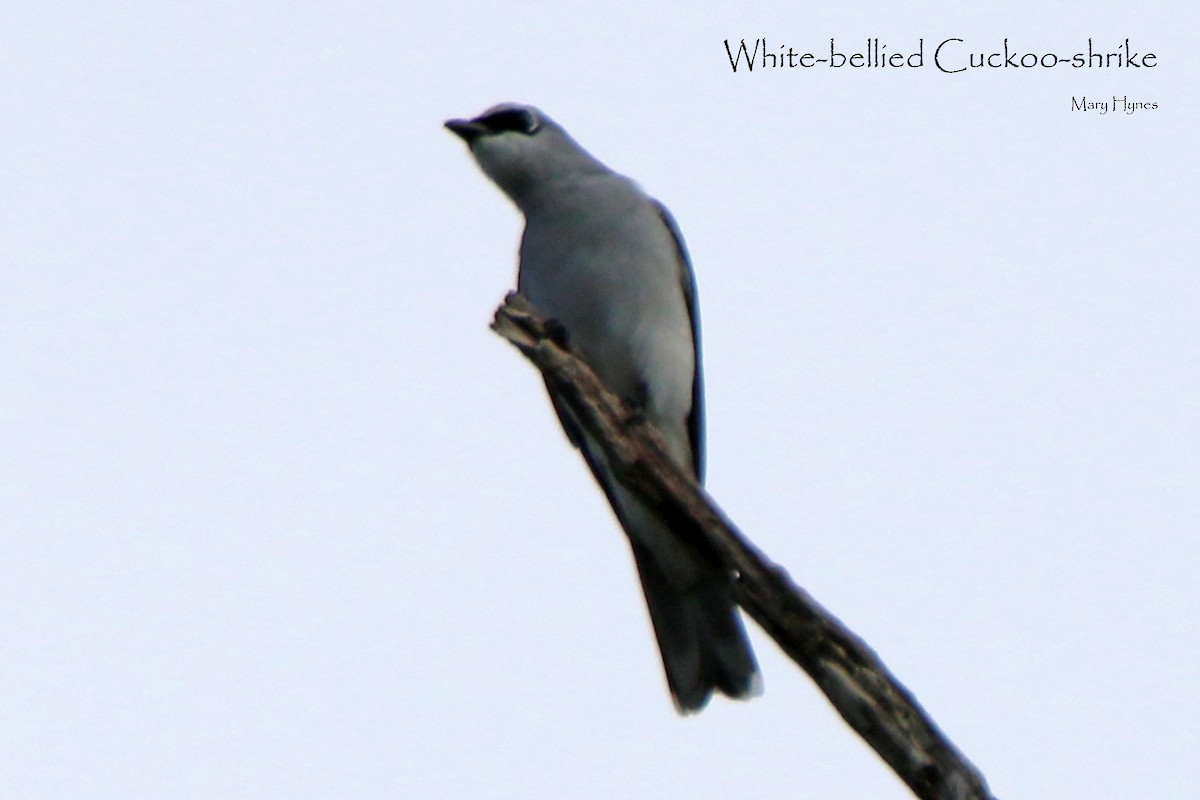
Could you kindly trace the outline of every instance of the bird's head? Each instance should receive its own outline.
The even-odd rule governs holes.
[[[533,194],[557,180],[589,172],[604,172],[606,168],[578,145],[559,125],[535,107],[516,103],[501,103],[471,119],[453,119],[445,122],[445,126],[465,142],[483,171],[520,207]]]

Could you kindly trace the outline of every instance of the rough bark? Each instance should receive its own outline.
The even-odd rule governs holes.
[[[602,445],[617,478],[630,489],[638,493],[680,533],[721,561],[736,577],[736,601],[814,681],[849,725],[882,757],[918,797],[928,800],[993,800],[982,775],[956,749],[903,686],[889,672],[876,654],[858,637],[792,581],[783,569],[769,561],[739,533],[702,488],[670,459],[659,435],[642,415],[625,407],[567,347],[561,327],[545,319],[519,294],[510,294],[496,313],[492,328],[526,355],[542,373],[551,392],[568,405],[581,425]]]

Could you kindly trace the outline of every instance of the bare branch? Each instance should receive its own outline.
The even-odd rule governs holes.
[[[902,685],[888,671],[875,653],[741,536],[700,486],[670,459],[661,437],[640,414],[631,413],[564,344],[561,328],[547,321],[520,295],[510,294],[496,313],[492,328],[524,353],[540,369],[551,391],[570,407],[576,419],[603,448],[616,477],[662,515],[691,544],[714,555],[736,576],[737,601],[814,681],[851,727],[883,758],[918,797],[928,800],[993,800],[983,777],[955,748]]]

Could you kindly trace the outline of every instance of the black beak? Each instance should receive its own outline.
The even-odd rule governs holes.
[[[482,135],[489,131],[484,125],[472,120],[456,119],[451,119],[444,123],[445,127],[454,133],[469,145]]]

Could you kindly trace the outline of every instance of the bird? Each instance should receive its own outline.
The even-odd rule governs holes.
[[[526,222],[519,247],[518,291],[566,332],[567,342],[609,389],[659,430],[671,458],[701,484],[704,476],[704,416],[698,309],[693,269],[680,230],[668,210],[629,178],[610,169],[579,145],[558,123],[534,106],[508,102],[493,106],[472,119],[448,119],[443,125],[465,142],[481,170],[517,207]],[[551,399],[570,442],[580,450],[629,539],[672,700],[681,715],[701,710],[715,691],[737,700],[761,693],[759,669],[733,598],[733,576],[714,559],[693,547],[616,479],[601,450],[551,392]]]

